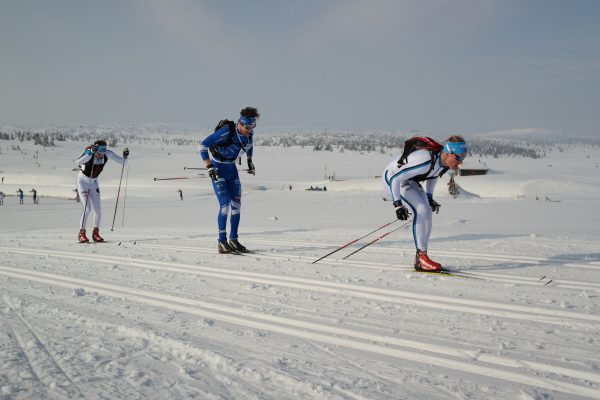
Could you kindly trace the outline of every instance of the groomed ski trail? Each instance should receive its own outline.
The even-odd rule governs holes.
[[[118,262],[136,267],[159,269],[176,272],[182,272],[211,277],[284,286],[319,292],[332,293],[402,304],[418,305],[424,307],[493,316],[500,318],[509,318],[558,325],[563,325],[566,321],[570,321],[584,329],[594,329],[600,321],[600,316],[559,310],[551,310],[528,306],[458,298],[431,295],[344,283],[323,281],[305,278],[287,277],[277,275],[209,267],[173,262],[138,259],[134,260],[128,257],[110,256],[72,252],[61,252],[45,250],[0,247],[0,251],[6,251],[24,254],[36,254],[69,259],[92,260],[96,262],[111,264]]]
[[[249,328],[258,329],[328,344],[435,366],[498,379],[515,383],[591,398],[600,398],[598,390],[600,379],[598,374],[521,360],[510,359],[483,354],[471,362],[463,362],[466,349],[460,350],[420,342],[408,341],[391,337],[288,318],[279,317],[262,313],[239,309],[157,292],[88,280],[35,271],[26,271],[16,268],[0,266],[0,274],[14,278],[73,289],[83,286],[105,295],[120,298],[124,298],[148,305],[156,306],[235,324]],[[589,382],[593,387],[558,381],[536,376],[537,372],[547,372],[571,377]]]

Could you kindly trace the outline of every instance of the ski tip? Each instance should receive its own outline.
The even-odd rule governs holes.
[[[155,181],[157,181],[159,179],[155,177],[154,180]]]

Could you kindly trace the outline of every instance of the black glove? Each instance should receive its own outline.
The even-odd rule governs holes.
[[[251,159],[249,159],[247,160],[248,168],[247,172],[250,174],[255,175],[255,167]]]
[[[123,151],[123,158],[127,159],[129,155],[129,149],[127,148],[126,147]]]
[[[402,204],[400,200],[398,200],[393,202],[393,204],[395,208],[397,218],[401,220],[407,220],[409,215],[408,211]]]
[[[436,212],[436,214],[439,213],[439,212],[441,205],[432,198],[432,196],[428,195],[428,201],[430,206],[432,210],[432,212]]]
[[[217,181],[219,177],[218,178],[217,169],[212,165],[214,164],[209,164],[207,167],[209,177],[214,181]]]

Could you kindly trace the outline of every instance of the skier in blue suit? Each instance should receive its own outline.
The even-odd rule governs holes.
[[[213,133],[201,141],[199,153],[208,171],[220,208],[217,220],[219,232],[218,241],[218,253],[249,252],[238,240],[238,230],[240,219],[241,200],[242,190],[237,168],[235,163],[242,151],[247,154],[248,173],[254,175],[255,169],[252,159],[253,149],[253,130],[260,115],[255,107],[247,107],[242,109],[237,123],[226,120],[221,121]],[[227,240],[227,232],[226,228],[228,215],[231,214],[229,242]]]

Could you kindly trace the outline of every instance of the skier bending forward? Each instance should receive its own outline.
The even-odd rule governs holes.
[[[440,204],[433,199],[433,192],[439,177],[449,169],[457,169],[467,155],[467,146],[462,136],[455,135],[448,138],[441,151],[436,152],[425,149],[418,149],[408,154],[404,163],[400,162],[396,157],[385,169],[382,176],[384,187],[392,194],[397,217],[402,220],[408,219],[409,212],[408,207],[413,213],[413,236],[416,248],[415,269],[421,271],[430,271],[437,272],[442,270],[442,266],[427,256],[428,242],[432,229],[432,211],[439,212]],[[425,180],[425,191],[420,185]]]
[[[107,149],[107,143],[103,140],[98,140],[92,145],[87,147],[84,152],[77,161],[80,171],[77,176],[76,184],[83,210],[80,220],[80,229],[78,239],[79,243],[87,243],[89,240],[86,235],[86,228],[87,218],[92,208],[95,214],[94,228],[92,237],[95,242],[101,242],[105,240],[100,236],[99,229],[101,218],[101,204],[100,191],[98,181],[98,177],[109,159],[124,165],[129,154],[127,147],[123,151],[123,157],[118,156],[113,151]]]

